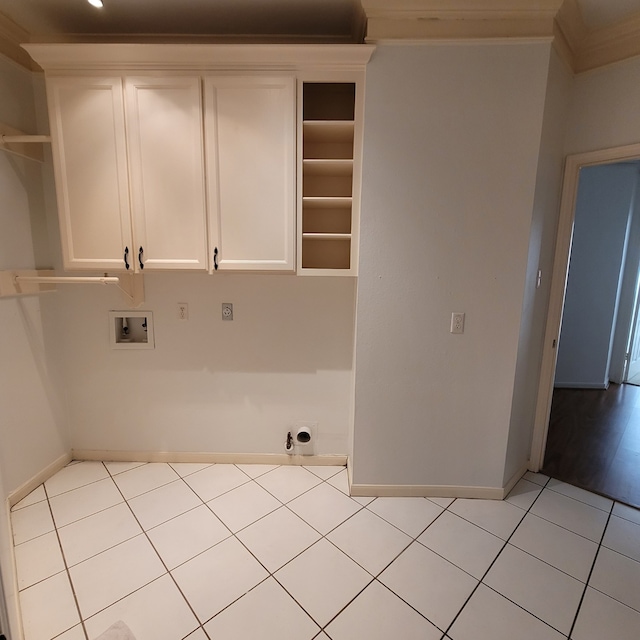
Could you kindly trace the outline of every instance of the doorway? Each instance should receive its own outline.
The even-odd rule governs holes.
[[[530,461],[530,469],[537,472],[543,468],[548,437],[558,356],[558,346],[563,316],[568,272],[572,245],[580,173],[583,168],[631,161],[640,158],[640,144],[569,156],[566,163],[561,204],[560,216],[555,255],[540,381]],[[579,450],[575,442],[568,442],[566,446]],[[596,388],[588,391],[604,392]]]
[[[634,309],[632,323],[632,328],[629,335],[624,371],[624,381],[635,386],[640,386],[640,289],[640,277],[639,277],[635,293],[634,302]]]

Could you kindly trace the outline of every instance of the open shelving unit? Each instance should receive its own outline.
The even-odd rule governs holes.
[[[302,190],[301,237],[299,266],[302,273],[316,272],[345,273],[354,273],[354,206],[355,92],[356,86],[354,82],[304,82],[302,92]]]

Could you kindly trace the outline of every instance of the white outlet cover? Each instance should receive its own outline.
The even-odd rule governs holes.
[[[461,312],[453,312],[451,317],[451,321],[450,332],[453,334],[460,334],[464,333],[465,313]]]

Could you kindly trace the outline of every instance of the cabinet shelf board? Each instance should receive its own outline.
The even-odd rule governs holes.
[[[311,232],[303,232],[303,239],[322,240],[351,240],[351,234],[337,233]]]
[[[331,176],[351,176],[353,172],[353,159],[307,159],[303,159],[303,170],[306,175]]]
[[[337,238],[332,234],[304,234],[302,240],[303,249],[302,254],[302,269],[317,269],[346,270],[351,269],[351,235],[346,235],[336,234]]]
[[[342,142],[353,141],[354,131],[354,121],[328,120],[308,120],[303,122],[303,134],[305,142]]]
[[[329,209],[350,207],[352,203],[352,197],[320,196],[305,196],[303,199],[303,206],[318,209]]]

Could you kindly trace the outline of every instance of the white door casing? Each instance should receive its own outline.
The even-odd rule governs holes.
[[[561,326],[575,214],[575,210],[580,170],[584,167],[603,164],[611,164],[622,161],[640,158],[640,144],[623,146],[567,156],[566,160],[561,200],[559,220],[547,318],[534,426],[529,467],[531,471],[537,472],[543,465],[548,431],[557,356],[557,349]]]

